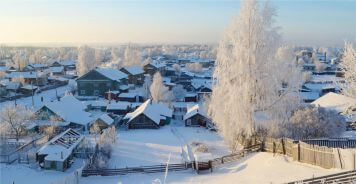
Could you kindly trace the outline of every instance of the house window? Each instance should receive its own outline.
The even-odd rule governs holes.
[[[83,95],[85,95],[85,90],[80,90],[80,93]]]
[[[107,88],[108,87],[111,87],[111,83],[106,83]]]
[[[99,95],[99,90],[94,90],[94,95],[96,95],[94,96]]]
[[[99,84],[97,83],[92,84],[95,86],[93,87],[99,87]]]

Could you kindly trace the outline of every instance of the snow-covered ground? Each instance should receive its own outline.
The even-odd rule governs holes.
[[[0,184],[13,184],[13,182],[16,184],[55,184],[60,183],[67,178],[73,176],[75,171],[80,168],[84,166],[83,160],[76,159],[73,165],[69,169],[64,172],[55,171],[49,170],[42,170],[36,165],[32,166],[35,168],[31,168],[27,165],[19,164],[5,165],[7,164],[0,164]]]
[[[218,157],[229,154],[228,148],[225,145],[221,137],[215,133],[203,128],[178,127],[174,125],[171,126],[165,126],[155,130],[150,129],[144,130],[120,130],[118,133],[118,140],[113,149],[112,157],[110,160],[111,167],[130,167],[137,166],[154,165],[166,163],[171,154],[170,163],[182,163],[184,161],[181,155],[182,146],[193,141],[203,142],[213,149],[211,150],[214,157]],[[179,132],[178,136],[172,132],[172,128],[174,128]]]
[[[169,172],[165,183],[198,183],[211,184],[221,183],[228,184],[230,183],[259,184],[284,183],[285,182],[320,176],[340,172],[340,170],[332,169],[325,169],[318,167],[292,161],[290,158],[280,155],[274,155],[270,153],[261,152],[259,153],[253,154],[239,161],[233,162],[214,169],[212,173],[206,172],[198,175],[192,170],[180,172]],[[80,183],[91,184],[101,183],[105,184],[134,183],[163,183],[164,179],[164,173],[158,173],[154,174],[133,174],[122,176],[106,176],[104,177],[100,176],[82,177]]]
[[[229,154],[227,146],[219,135],[204,128],[194,128],[179,126],[176,122],[171,125],[165,126],[157,130],[122,130],[118,131],[118,140],[113,149],[112,157],[110,160],[110,168],[128,167],[161,164],[166,162],[171,154],[170,163],[179,163],[183,162],[181,155],[181,147],[194,141],[203,143],[207,145],[213,157],[218,157]],[[226,164],[214,169],[212,173],[208,172],[198,175],[191,169],[184,172],[169,172],[165,183],[279,183],[340,172],[339,170],[333,169],[329,170],[318,167],[292,161],[289,157],[262,152],[253,154],[238,161],[232,163]],[[21,165],[17,164],[11,165],[0,164],[1,168],[0,173],[1,179],[0,183],[12,183],[14,180],[16,184],[33,184],[56,183],[72,176],[74,171],[82,166],[81,160],[76,160],[71,168],[65,172],[51,171],[30,168],[25,165]],[[123,176],[93,176],[80,178],[80,183],[87,184],[95,184],[100,183],[107,184],[130,183],[163,183],[164,177],[164,173],[157,173],[153,174],[131,174]]]
[[[33,98],[34,100],[34,107],[37,108],[44,104],[45,103],[56,99],[56,89],[57,91],[57,95],[60,97],[62,97],[66,91],[70,90],[70,86],[68,85],[57,88],[45,91],[42,92],[38,94],[35,94]],[[21,104],[27,106],[32,106],[32,98],[31,96],[29,97],[21,98],[16,100],[17,105],[18,104]],[[0,108],[5,106],[6,105],[16,103],[13,101],[8,101],[0,103]],[[71,83],[75,81],[71,80],[68,82]],[[43,97],[43,102],[41,102],[41,97]]]

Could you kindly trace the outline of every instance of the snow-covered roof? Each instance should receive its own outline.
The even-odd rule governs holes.
[[[196,97],[197,95],[197,93],[189,93],[185,94],[185,97]]]
[[[48,80],[55,80],[65,82],[65,81],[69,81],[69,79],[63,77],[55,76],[52,76],[48,77]]]
[[[138,66],[128,66],[123,68],[131,74],[134,75],[142,74],[144,73],[144,69],[143,71],[142,67]]]
[[[161,68],[166,66],[166,62],[165,61],[155,60],[154,60],[150,63],[148,64],[150,64],[156,68]]]
[[[32,85],[26,85],[20,88],[23,88],[21,89],[31,90],[35,90],[39,87],[38,86]]]
[[[134,98],[139,94],[135,93],[121,93],[119,96],[119,97],[124,98]]]
[[[344,81],[344,79],[340,77],[336,77],[335,75],[312,75],[311,83],[327,83],[342,82]]]
[[[212,81],[208,79],[202,79],[194,78],[191,83],[194,88],[197,89],[198,89],[202,87],[206,87],[210,89],[212,88]]]
[[[106,77],[112,80],[119,81],[117,80],[123,79],[128,77],[128,75],[116,69],[110,68],[96,68],[95,70]]]
[[[67,130],[56,136],[39,149],[37,152],[40,155],[48,155],[46,156],[45,156],[45,160],[52,161],[63,161],[67,159],[71,154],[74,148],[83,140],[84,136],[74,130],[69,128]]]
[[[36,76],[36,72],[12,72],[6,75],[7,78],[29,78],[34,79],[38,77],[40,77],[40,73],[39,75],[38,72]]]
[[[308,83],[304,84],[305,87],[313,91],[320,91],[324,89],[333,89],[333,88],[337,89],[340,87],[337,84],[333,83],[334,84],[322,83],[323,84],[317,83]]]
[[[55,73],[59,73],[64,71],[64,67],[62,66],[58,66],[60,67],[51,67],[50,66],[49,71]]]
[[[199,114],[205,117],[207,117],[206,113],[203,107],[202,109],[201,106],[198,104],[195,105],[187,109],[187,113],[184,116],[184,120],[186,120],[194,116],[194,115]]]
[[[72,60],[66,60],[62,61],[57,61],[57,63],[63,66],[68,66],[75,65],[75,62]]]
[[[120,85],[119,88],[121,90],[128,90],[130,87],[127,85]]]
[[[99,119],[106,123],[107,125],[111,125],[115,122],[114,121],[108,114],[105,113],[96,118],[97,119]]]
[[[127,115],[123,118],[125,119],[129,119],[128,122],[129,122],[141,114],[143,114],[149,118],[157,124],[159,124],[160,120],[163,118],[168,117],[172,117],[172,110],[170,109],[166,106],[162,104],[158,104],[151,101],[153,100],[149,99],[148,100],[138,107],[134,112],[126,114]]]
[[[27,66],[34,68],[42,68],[46,67],[46,65],[37,63],[33,63],[35,64],[30,64]]]
[[[300,92],[301,98],[304,100],[315,100],[319,98],[320,97],[318,92]]]
[[[107,110],[124,110],[128,109],[128,108],[131,104],[128,102],[126,102],[120,101],[115,103],[113,102],[107,105]]]
[[[20,88],[21,84],[21,82],[10,82],[6,83],[6,89],[11,90],[16,90]]]
[[[90,113],[84,111],[86,108],[86,106],[72,95],[68,95],[61,98],[60,101],[56,101],[50,102],[42,106],[41,108],[44,106],[51,110],[51,111],[59,116],[65,121],[71,122],[83,125],[86,125],[93,120],[90,116]]]
[[[334,92],[330,92],[311,103],[314,104],[314,105],[326,108],[335,110],[340,113],[346,113],[351,107],[351,111],[354,108],[356,108],[356,99],[339,94],[333,93]]]

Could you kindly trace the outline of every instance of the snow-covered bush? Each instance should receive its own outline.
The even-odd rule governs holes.
[[[193,152],[196,153],[196,152],[203,153],[208,153],[209,151],[208,147],[203,143],[194,141],[192,142],[190,143],[192,144],[190,144],[193,149]]]
[[[335,137],[339,136],[342,132],[346,130],[346,126],[344,118],[335,111],[326,109],[322,107],[318,107],[311,105],[301,107],[294,112],[288,123],[284,124],[280,129],[280,136],[288,137],[294,139],[316,138],[327,137]]]

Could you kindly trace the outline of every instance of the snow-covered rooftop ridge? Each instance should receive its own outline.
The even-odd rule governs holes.
[[[129,122],[141,114],[143,114],[145,115],[157,124],[159,124],[161,119],[162,119],[162,116],[167,117],[172,117],[172,115],[173,111],[166,106],[162,104],[155,103],[150,99],[148,99],[148,100],[139,106],[134,112],[126,114],[127,115],[123,118],[125,119],[129,119],[128,122]]]
[[[312,104],[318,106],[335,110],[340,113],[345,113],[351,108],[356,108],[356,99],[339,94],[333,93],[334,92],[330,92],[325,95],[312,102]]]
[[[134,92],[131,92],[127,93],[121,93],[119,96],[119,97],[124,98],[134,98],[139,95],[137,94],[139,93]]]
[[[110,110],[110,109],[113,110],[127,110],[130,105],[131,105],[130,102],[120,101],[116,102],[115,104],[115,102],[111,102],[111,103],[107,105],[107,109]]]
[[[86,108],[86,106],[72,95],[67,95],[61,98],[60,97],[60,101],[56,101],[50,102],[44,105],[48,108],[53,112],[59,116],[65,121],[71,122],[84,125],[88,124],[92,119],[91,117],[90,119],[90,113],[84,111]]]
[[[15,71],[17,72],[12,72],[6,75],[6,78],[30,78],[34,79],[35,78],[40,77],[44,74],[40,72],[21,72]]]
[[[72,60],[61,60],[63,61],[58,61],[58,65],[59,64],[63,66],[66,66],[75,65],[75,62]]]
[[[128,76],[128,75],[116,69],[110,68],[96,68],[95,70],[106,77],[112,80],[115,80],[116,81],[121,79],[129,77]]]
[[[144,73],[144,69],[143,71],[142,67],[138,66],[129,66],[125,67],[122,67],[129,72],[129,73],[133,75],[142,74]]]
[[[114,123],[114,119],[113,119],[106,113],[103,114],[98,116],[96,119],[97,121],[99,119],[106,123],[108,125],[112,125]]]
[[[187,113],[184,116],[184,120],[186,120],[192,117],[197,114],[199,114],[203,116],[207,117],[206,113],[204,109],[204,108],[201,107],[201,105],[197,104],[195,105],[194,105],[190,107],[187,109]]]

